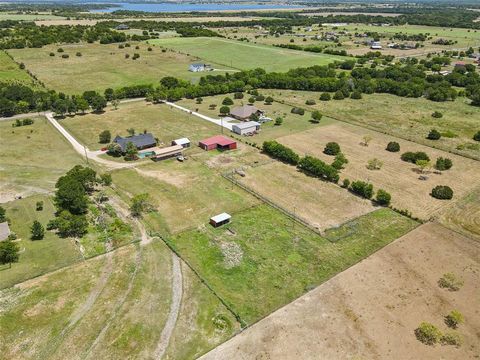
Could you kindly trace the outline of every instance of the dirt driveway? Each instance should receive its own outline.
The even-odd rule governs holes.
[[[480,353],[480,244],[433,223],[429,223],[421,226],[375,254],[290,304],[279,310],[204,356],[202,360],[225,359],[439,359],[474,359]],[[460,348],[439,345],[427,346],[417,341],[413,330],[423,321],[431,322],[444,331],[448,330],[442,317],[455,308],[464,314],[466,322],[457,329],[465,342]],[[445,272],[453,272],[464,279],[464,285],[457,293],[438,288],[437,281]]]

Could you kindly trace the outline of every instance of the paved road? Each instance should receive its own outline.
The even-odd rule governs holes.
[[[219,126],[222,126],[227,129],[231,131],[232,129],[232,124],[227,122],[228,121],[223,121],[220,119],[211,118],[211,117],[204,115],[181,106],[174,103],[168,102],[164,102],[167,104],[173,107],[181,110],[188,113],[213,123]]]

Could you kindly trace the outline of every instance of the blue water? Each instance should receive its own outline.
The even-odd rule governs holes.
[[[249,10],[272,9],[284,9],[297,8],[299,6],[282,4],[204,4],[182,3],[118,3],[119,7],[100,9],[102,10],[92,10],[92,12],[112,12],[116,10],[124,10],[150,12],[189,12],[198,11],[198,12],[205,11],[232,10]]]

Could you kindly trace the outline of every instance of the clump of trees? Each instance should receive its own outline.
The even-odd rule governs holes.
[[[453,165],[453,164],[451,160],[452,159],[440,157],[436,159],[435,168],[440,171],[442,171],[449,170]]]
[[[340,153],[341,151],[339,144],[335,142],[331,142],[327,143],[323,151],[325,154],[329,155],[334,156]]]
[[[293,114],[302,115],[302,117],[305,113],[305,110],[302,108],[298,107],[294,107],[291,109],[291,113]]]
[[[312,176],[324,179],[324,180],[332,182],[338,182],[339,178],[338,170],[334,166],[326,164],[326,163],[319,159],[311,156],[306,156],[298,162],[298,168]]]
[[[401,155],[401,160],[408,162],[410,162],[416,164],[418,160],[423,160],[430,161],[430,159],[426,153],[424,152],[406,152]]]
[[[331,100],[331,96],[330,93],[325,92],[321,94],[319,99],[322,101],[329,101]]]
[[[453,191],[449,186],[443,185],[439,185],[435,187],[434,187],[431,192],[431,196],[437,199],[444,200],[449,200],[453,198]]]
[[[12,265],[10,264],[18,262],[19,258],[19,248],[17,244],[10,239],[7,239],[7,240],[0,242],[0,264],[2,265],[9,264],[9,268]]]
[[[371,199],[374,193],[373,186],[372,184],[362,181],[353,181],[350,186],[350,190],[354,193],[358,195],[367,199]]]
[[[400,146],[398,142],[389,142],[387,145],[386,150],[390,152],[399,152],[400,150]]]
[[[130,211],[133,217],[142,217],[143,213],[151,211],[154,209],[153,205],[150,203],[149,194],[145,193],[136,195],[132,198],[132,202],[130,206]]]
[[[434,325],[430,323],[424,322],[422,322],[416,330],[415,328],[415,335],[418,340],[423,343],[427,345],[433,345],[439,342],[442,336],[442,332]]]
[[[282,161],[292,165],[297,165],[300,159],[299,155],[297,154],[291,149],[281,144],[276,141],[265,141],[263,144],[263,151],[267,154]]]
[[[225,97],[222,102],[222,105],[233,105],[234,103],[234,101],[229,97]]]
[[[391,195],[386,191],[382,189],[378,189],[380,190],[377,190],[375,201],[380,205],[384,206],[388,206],[390,204],[391,200]]]

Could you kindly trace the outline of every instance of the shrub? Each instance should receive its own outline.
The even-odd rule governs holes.
[[[111,134],[109,130],[103,130],[99,135],[99,143],[104,144],[110,143],[111,139]]]
[[[327,92],[321,94],[319,99],[322,101],[329,101],[331,100],[331,96],[330,93],[325,93]]]
[[[277,126],[278,126],[282,125],[283,121],[283,118],[281,117],[277,117],[275,120],[274,125]]]
[[[150,46],[149,48],[148,46],[147,51],[152,51],[153,50]]]
[[[455,329],[459,326],[458,325],[464,322],[464,319],[463,314],[456,310],[452,310],[449,314],[445,316],[445,324],[451,328]]]
[[[436,111],[432,113],[432,117],[435,118],[442,118],[443,116],[444,115],[440,112]]]
[[[451,331],[442,335],[440,341],[443,345],[452,345],[458,347],[460,347],[462,343],[462,339],[460,335],[456,332]]]
[[[125,54],[125,58],[127,59],[131,56],[129,54]]]
[[[265,99],[265,97],[261,94],[260,94],[256,96],[256,101],[264,101]]]
[[[125,46],[123,44],[119,44],[118,47],[119,49],[123,49]]]
[[[353,91],[350,96],[351,99],[362,99],[362,93],[359,91]]]
[[[452,161],[448,158],[439,157],[436,161],[435,168],[440,171],[449,170],[453,165]]]
[[[439,185],[432,189],[431,196],[437,199],[445,200],[449,200],[453,198],[453,191],[449,186]]]
[[[297,107],[293,107],[291,110],[291,113],[299,115],[302,115],[303,116],[305,112],[306,111],[302,108]]]
[[[326,145],[323,152],[328,155],[330,155],[334,156],[340,153],[341,150],[339,144],[335,142],[330,142],[326,144]]]
[[[44,238],[44,228],[41,224],[41,223],[36,220],[35,220],[32,225],[31,228],[31,239],[34,240],[40,240]]]
[[[439,140],[441,137],[441,135],[439,131],[435,129],[432,129],[427,136],[427,139],[432,140]]]
[[[64,49],[62,48],[58,48],[57,51],[59,53],[63,53],[64,51]]]
[[[42,201],[37,201],[36,204],[36,211],[42,211],[44,206],[44,202]]]
[[[139,58],[140,56],[140,54],[136,53],[135,52],[132,58],[132,60],[135,60]]]
[[[323,116],[320,112],[321,111],[316,110],[314,111],[313,111],[311,116],[312,118],[311,122],[312,121],[314,123],[319,123]]]
[[[391,196],[389,193],[382,189],[380,189],[377,191],[376,198],[376,202],[381,205],[383,206],[387,206],[390,204],[391,200]]]
[[[67,54],[62,54],[62,56],[61,57],[65,59],[69,58],[69,55]]]
[[[473,136],[473,140],[478,141],[480,141],[480,131],[479,131]]]
[[[267,98],[266,96],[265,103],[267,105],[271,105],[273,103],[274,99],[272,97],[268,96]]]
[[[308,105],[314,105],[316,104],[315,100],[311,99],[307,100],[306,100],[305,104]]]
[[[351,184],[350,189],[352,192],[358,195],[368,199],[371,199],[373,195],[373,185],[366,182],[360,181],[353,181]]]
[[[55,53],[54,52],[50,52],[49,55],[49,56],[54,57],[55,55]]]
[[[338,170],[341,170],[344,166],[344,165],[348,163],[348,158],[347,160],[343,153],[342,154],[341,152],[336,155],[334,160],[331,166]]]
[[[82,55],[82,53],[80,52],[76,52],[76,56],[79,57],[83,56]]]
[[[234,95],[234,99],[242,99],[244,98],[244,94],[241,92],[235,92]]]
[[[435,326],[432,324],[426,322],[422,322],[416,330],[415,328],[415,334],[417,339],[421,342],[427,345],[433,345],[435,344],[441,339],[442,335],[441,331]]]
[[[390,152],[399,152],[400,150],[400,146],[398,142],[389,142],[387,145],[386,150]]]
[[[265,141],[263,144],[263,151],[269,155],[280,160],[289,164],[296,165],[298,164],[300,158],[293,150],[275,141]]]
[[[196,100],[196,104],[201,104],[203,102],[203,98],[201,97],[197,97]]]
[[[343,188],[348,188],[350,185],[350,180],[346,178],[346,179],[343,180],[342,185]]]
[[[339,178],[338,171],[332,166],[327,164],[321,160],[317,158],[310,156],[306,156],[300,160],[298,164],[298,168],[311,175],[328,181],[334,182],[338,182]]]
[[[251,104],[255,103],[256,99],[255,97],[251,96],[248,100],[249,103]]]
[[[345,96],[342,91],[338,90],[337,93],[336,91],[333,97],[334,100],[342,100],[346,97]]]
[[[230,108],[227,106],[222,106],[220,109],[220,114],[225,115],[229,114],[230,112]]]
[[[430,159],[426,153],[422,152],[406,152],[401,155],[401,159],[404,161],[409,162],[416,164],[417,161],[419,160],[423,160],[430,161]]]
[[[383,165],[383,162],[376,158],[372,158],[374,159],[369,160],[367,165],[367,169],[372,170],[380,170]]]
[[[448,289],[450,291],[458,291],[463,285],[463,280],[459,278],[453,273],[445,273],[438,281],[438,283],[439,287]]]
[[[222,102],[222,105],[232,105],[234,104],[233,100],[229,97],[225,97]]]

